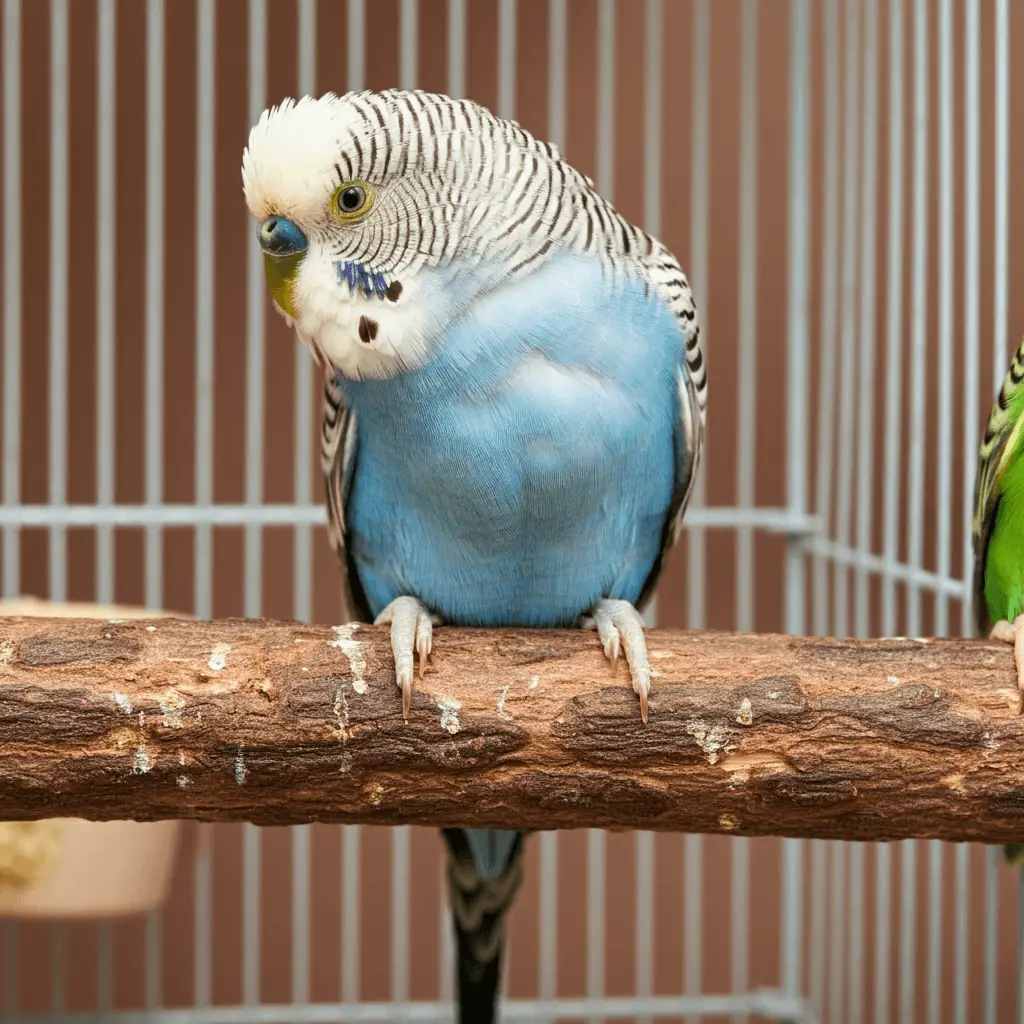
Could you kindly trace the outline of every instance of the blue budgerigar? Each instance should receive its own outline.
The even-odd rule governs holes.
[[[251,132],[242,167],[246,203],[257,222],[272,300],[314,355],[327,380],[321,445],[331,538],[343,569],[350,609],[365,621],[388,622],[405,718],[415,713],[413,671],[430,657],[434,625],[594,628],[613,667],[622,652],[646,722],[651,675],[640,612],[651,596],[691,494],[704,434],[707,383],[693,297],[679,264],[663,245],[624,219],[553,147],[474,103],[416,91],[361,92],[285,101],[264,113]],[[519,885],[523,836],[518,831],[445,829],[459,960],[460,1022],[494,1020],[505,916]]]

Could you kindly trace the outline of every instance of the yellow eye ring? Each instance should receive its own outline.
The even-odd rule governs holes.
[[[332,217],[341,222],[349,222],[360,219],[368,213],[374,204],[375,194],[371,185],[367,182],[359,180],[343,182],[336,187],[331,196],[329,211]]]

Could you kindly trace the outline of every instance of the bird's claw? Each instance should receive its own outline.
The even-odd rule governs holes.
[[[624,651],[634,690],[639,697],[642,721],[646,724],[648,719],[648,699],[651,683],[651,674],[642,618],[634,606],[624,600],[604,599],[597,602],[591,612],[591,616],[584,620],[584,628],[596,628],[606,657],[609,661],[614,675],[621,647]]]
[[[375,619],[375,624],[391,623],[391,644],[395,661],[396,683],[402,692],[403,720],[408,721],[411,708],[414,672],[414,651],[419,657],[419,679],[423,679],[427,662],[432,649],[432,628],[436,619],[419,600],[413,597],[403,596],[396,599],[386,606]]]
[[[996,640],[1012,644],[1014,648],[1014,656],[1017,675],[1018,687],[1021,696],[1020,713],[1024,714],[1024,615],[1018,615],[1011,624],[1008,620],[1001,620],[993,625],[989,635],[990,639]]]

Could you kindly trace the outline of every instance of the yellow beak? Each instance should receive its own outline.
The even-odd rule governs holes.
[[[264,262],[265,272],[270,292],[278,306],[295,320],[297,316],[293,301],[293,288],[299,267],[305,254],[301,252],[284,255],[276,255],[264,252]]]
[[[293,293],[297,273],[308,246],[308,241],[298,226],[286,217],[272,214],[260,223],[258,234],[259,243],[264,255],[264,266],[270,292],[278,306],[294,319],[298,319],[295,311]]]

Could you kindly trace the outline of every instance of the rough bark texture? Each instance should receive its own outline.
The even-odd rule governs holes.
[[[313,627],[267,621],[124,621],[0,618],[0,821],[70,816],[89,818],[245,820],[267,825],[327,821],[553,828],[589,827],[882,840],[910,837],[997,842],[1024,838],[1024,726],[1010,646],[982,641],[908,640],[855,641],[656,630],[647,634],[655,675],[646,727],[622,664],[613,678],[594,634],[577,631],[490,631],[438,628],[426,678],[418,682],[409,723],[403,722],[386,627]]]

